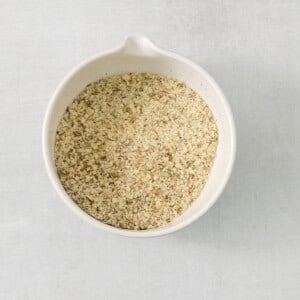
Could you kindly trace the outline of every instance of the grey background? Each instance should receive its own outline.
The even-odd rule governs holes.
[[[300,299],[300,197],[299,180],[300,146],[299,142],[300,52],[300,1],[292,1],[99,1],[38,1],[0,0],[0,7],[0,271],[0,299],[248,299]],[[47,177],[41,155],[41,126],[47,103],[54,90],[67,72],[84,59],[98,52],[118,45],[125,36],[132,33],[147,34],[157,45],[188,57],[205,68],[222,87],[231,105],[237,126],[238,148],[236,163],[230,182],[217,204],[202,218],[187,228],[169,236],[149,239],[135,239],[116,236],[96,229],[80,220],[58,198]]]

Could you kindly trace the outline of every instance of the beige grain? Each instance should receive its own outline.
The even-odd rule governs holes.
[[[79,207],[98,220],[116,227],[130,229],[145,229],[158,227],[166,224],[185,211],[188,206],[198,197],[206,182],[215,156],[218,139],[217,125],[208,106],[198,94],[181,82],[155,74],[143,73],[128,73],[105,78],[90,84],[75,98],[62,117],[57,130],[55,146],[55,161],[59,177],[66,191]]]

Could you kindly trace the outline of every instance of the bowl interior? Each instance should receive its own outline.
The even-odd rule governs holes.
[[[74,208],[75,204],[63,190],[55,170],[54,161],[54,143],[56,130],[59,122],[67,106],[71,103],[74,98],[87,84],[97,80],[102,77],[125,72],[151,72],[156,73],[177,79],[184,82],[190,87],[199,93],[210,107],[217,121],[219,133],[219,140],[216,157],[207,183],[199,196],[185,212],[166,226],[160,228],[142,231],[140,235],[156,235],[175,230],[188,224],[204,213],[215,201],[221,192],[226,183],[230,173],[234,157],[235,147],[235,138],[232,118],[230,110],[226,101],[221,91],[214,81],[206,72],[189,61],[176,55],[164,52],[146,56],[128,54],[121,51],[117,51],[94,58],[81,65],[70,74],[57,89],[49,108],[44,128],[44,151],[46,162],[50,176],[59,190],[62,197]],[[112,229],[126,235],[122,229]],[[84,216],[95,223],[90,216]],[[96,221],[98,223],[111,228],[111,227]],[[82,211],[82,215],[86,214]]]

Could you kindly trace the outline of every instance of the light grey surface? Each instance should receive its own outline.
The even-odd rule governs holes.
[[[300,299],[300,198],[299,183],[300,147],[299,143],[300,61],[300,1],[98,1],[16,1],[0,0],[0,90],[1,94],[0,131],[0,299],[248,299]],[[229,185],[217,204],[200,220],[183,230],[165,237],[139,240],[116,236],[98,230],[83,222],[66,207],[55,193],[45,173],[41,152],[41,125],[46,106],[52,93],[67,72],[84,59],[98,52],[119,44],[126,35],[137,32],[146,34],[160,46],[184,55],[203,66],[220,84],[228,98],[236,121],[238,140],[237,160]]]

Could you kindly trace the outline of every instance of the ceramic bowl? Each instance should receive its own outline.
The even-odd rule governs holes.
[[[131,36],[126,39],[120,47],[107,52],[101,53],[85,61],[70,72],[57,88],[49,103],[44,120],[42,138],[43,154],[47,172],[52,183],[60,197],[74,213],[86,221],[103,230],[122,235],[136,237],[146,237],[163,235],[181,229],[194,221],[204,214],[216,201],[222,192],[229,178],[232,169],[235,156],[236,142],[235,129],[232,114],[226,98],[220,88],[209,74],[196,64],[181,56],[161,49],[156,46],[147,38],[143,36]],[[64,112],[76,95],[83,90],[86,85],[103,77],[124,72],[149,72],[171,77],[184,82],[202,96],[212,111],[217,122],[219,133],[219,141],[215,160],[206,185],[199,196],[184,213],[165,226],[147,230],[127,230],[113,227],[105,224],[93,218],[77,206],[64,190],[56,171],[54,160],[54,144],[57,127]]]

